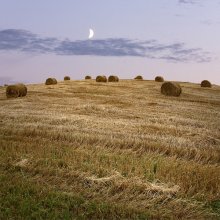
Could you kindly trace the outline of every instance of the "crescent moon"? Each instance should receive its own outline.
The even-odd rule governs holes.
[[[90,31],[89,35],[89,39],[93,38],[94,34],[94,31],[91,29],[89,29],[89,33]]]

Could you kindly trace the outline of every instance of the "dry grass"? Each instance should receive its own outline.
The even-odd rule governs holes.
[[[211,88],[212,86],[212,84],[207,80],[203,80],[201,83],[201,87],[207,87]]]
[[[143,77],[140,75],[137,76],[133,79],[138,80],[143,80]]]
[[[85,80],[89,80],[93,78],[92,77],[88,75],[86,77],[85,75]]]
[[[182,91],[181,97],[168,97],[160,94],[160,84],[153,81],[122,80],[116,84],[97,84],[94,79],[87,81],[70,81],[69,83],[61,82],[57,85],[28,85],[28,96],[21,98],[8,100],[5,95],[5,87],[0,87],[0,171],[14,176],[15,180],[18,175],[24,176],[24,181],[28,180],[33,184],[72,198],[77,193],[90,202],[113,204],[117,205],[122,213],[127,213],[126,218],[135,218],[128,213],[134,212],[146,214],[151,219],[218,219],[218,212],[210,204],[220,200],[220,86],[214,86],[210,89],[205,89],[196,84],[186,83],[180,83]],[[113,208],[109,208],[113,211],[108,217],[115,218]]]
[[[27,87],[23,84],[14,84],[16,85],[11,85],[7,86],[6,90],[6,94],[7,98],[15,98],[25,96],[27,95]]]
[[[155,79],[156,82],[164,82],[164,78],[161,76],[156,76]]]
[[[72,79],[68,76],[65,76],[64,79],[65,80],[69,80]]]
[[[181,86],[179,84],[171,82],[164,82],[161,87],[161,93],[168,96],[176,96],[176,97],[180,96],[180,95],[182,91]]]
[[[107,77],[104,75],[100,75],[96,77],[96,82],[107,82]]]
[[[118,76],[112,75],[108,77],[108,82],[119,82],[119,80]]]
[[[57,84],[57,80],[54,78],[48,78],[45,83],[47,85],[52,85]]]

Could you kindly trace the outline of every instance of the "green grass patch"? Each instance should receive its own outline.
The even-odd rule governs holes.
[[[220,200],[214,200],[216,201],[212,201],[209,205],[213,211],[214,212],[218,214],[220,218]]]
[[[136,210],[97,201],[91,201],[79,195],[73,194],[65,194],[62,192],[49,190],[48,188],[33,183],[19,173],[20,174],[9,174],[5,172],[0,172],[0,219],[70,219],[148,219],[148,215]]]

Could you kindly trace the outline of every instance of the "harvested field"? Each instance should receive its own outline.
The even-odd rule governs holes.
[[[8,100],[5,94],[5,87],[0,87],[0,219],[28,218],[54,218],[55,214],[58,219],[73,219],[77,216],[88,219],[191,219],[220,219],[220,86],[214,86],[208,89],[201,88],[200,84],[186,83],[179,83],[182,88],[182,93],[180,97],[173,97],[165,96],[160,92],[161,84],[154,81],[121,80],[117,83],[97,83],[93,80],[80,81],[60,82],[56,85],[45,86],[45,84],[27,85],[28,91],[28,96]]]

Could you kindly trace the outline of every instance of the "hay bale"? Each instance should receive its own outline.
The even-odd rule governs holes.
[[[7,87],[8,85],[9,84],[4,84],[4,87]]]
[[[7,86],[6,90],[6,94],[7,98],[15,98],[19,97],[26,96],[27,92],[27,87],[23,84],[14,84],[16,85],[11,85]]]
[[[180,95],[182,91],[182,89],[179,84],[171,82],[166,82],[162,84],[161,89],[161,93],[168,96],[180,96]]]
[[[108,82],[119,82],[119,80],[118,76],[112,75],[108,77]]]
[[[46,85],[50,85],[57,84],[57,80],[54,78],[48,78],[45,83]]]
[[[137,76],[133,79],[138,80],[143,80],[143,77],[140,75]]]
[[[164,82],[164,78],[161,76],[156,76],[155,79],[156,82]]]
[[[92,77],[87,75],[86,77],[85,75],[85,80],[93,79],[92,78]]]
[[[70,80],[70,77],[69,76],[65,76],[64,79],[64,81],[69,80]]]
[[[106,76],[102,75],[100,75],[96,77],[96,82],[107,82],[107,80]]]
[[[211,88],[212,86],[212,84],[207,80],[203,80],[201,83],[201,87],[207,87]]]

